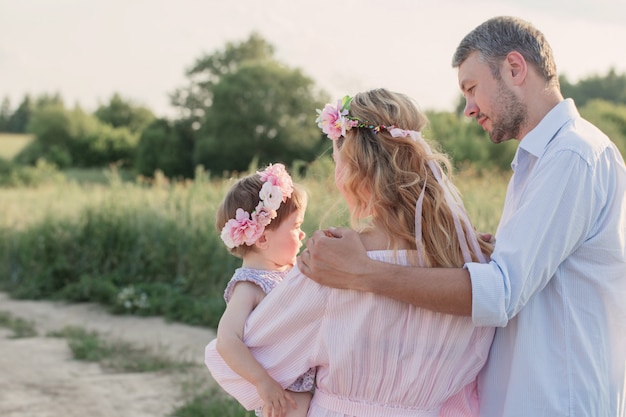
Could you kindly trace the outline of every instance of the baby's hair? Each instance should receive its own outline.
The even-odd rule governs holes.
[[[253,212],[259,203],[259,193],[264,183],[258,173],[254,173],[246,176],[238,180],[230,189],[218,207],[216,213],[215,227],[219,233],[227,222],[231,219],[235,218],[237,209],[240,208],[249,213]],[[271,230],[275,229],[294,212],[298,210],[306,207],[307,197],[306,192],[294,183],[294,188],[290,198],[280,205],[276,212],[277,216],[266,226],[266,230]],[[253,250],[253,246],[243,244],[228,250],[235,257],[243,258],[249,251]]]
[[[338,140],[337,146],[340,150],[340,157],[346,168],[340,173],[345,192],[351,194],[355,203],[352,208],[351,216],[353,223],[365,216],[372,215],[387,232],[391,239],[390,248],[394,249],[407,244],[417,249],[415,241],[415,213],[417,200],[424,188],[421,218],[424,266],[443,267],[460,267],[465,263],[455,227],[454,217],[445,197],[445,192],[431,171],[428,161],[433,160],[442,167],[444,180],[452,191],[457,191],[449,180],[452,165],[446,155],[432,148],[429,153],[422,143],[409,137],[392,137],[388,130],[375,131],[368,128],[353,128]],[[406,130],[421,131],[427,123],[427,118],[408,96],[383,89],[377,89],[357,94],[351,102],[349,115],[369,122],[374,125],[394,125]],[[493,248],[479,238],[479,245],[484,254],[489,255]],[[467,230],[463,227],[466,240],[469,233],[476,235],[476,230]]]

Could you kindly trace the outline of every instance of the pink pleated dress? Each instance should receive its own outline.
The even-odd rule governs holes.
[[[368,292],[335,289],[322,286],[304,276],[295,266],[280,284],[276,286],[250,315],[244,331],[244,341],[257,359],[279,383],[286,387],[311,368],[317,368],[315,392],[308,413],[309,417],[457,417],[478,415],[478,399],[476,389],[476,376],[485,363],[494,334],[494,328],[473,326],[471,318],[437,313]],[[248,410],[263,406],[255,387],[232,371],[217,352],[214,339],[205,348],[205,362],[215,380]],[[384,262],[408,265],[407,251],[369,251],[368,257]]]

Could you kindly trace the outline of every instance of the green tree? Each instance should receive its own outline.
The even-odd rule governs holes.
[[[48,105],[43,105],[33,112],[29,125],[29,131],[34,134],[35,140],[32,142],[15,157],[16,161],[23,163],[34,164],[38,159],[43,158],[61,168],[68,167],[73,163],[68,145],[74,133],[73,122],[70,113],[65,109],[63,105],[55,104]]]
[[[194,173],[193,154],[193,134],[186,123],[176,122],[171,122],[166,119],[157,119],[144,129],[139,140],[135,162],[135,168],[137,172],[145,176],[151,176],[159,169],[166,177],[175,177],[192,178]]]
[[[189,80],[188,86],[177,89],[170,95],[171,103],[181,111],[182,118],[192,123],[196,122],[196,127],[202,122],[211,106],[213,101],[213,88],[223,76],[234,72],[244,63],[248,61],[272,59],[274,52],[274,47],[270,44],[257,33],[253,32],[247,40],[240,43],[228,42],[223,50],[219,50],[211,54],[205,54],[198,58],[192,66],[186,71],[186,75]]]
[[[65,107],[64,101],[59,93],[51,94],[46,93],[38,96],[34,102],[33,111],[44,108],[48,106],[58,106]]]
[[[114,163],[120,166],[126,167],[131,166],[134,159],[139,138],[139,134],[132,132],[126,127],[121,127],[115,128],[108,124],[97,122],[92,129],[80,136],[75,137],[70,144],[70,150],[73,161],[73,165],[83,167],[103,167]]]
[[[34,110],[34,104],[31,99],[29,95],[26,95],[15,111],[10,117],[7,122],[6,130],[9,132],[20,133],[26,133],[30,119]]]
[[[290,69],[274,61],[250,61],[242,66],[235,72],[224,76],[213,88],[214,97],[212,106],[200,133],[199,146],[195,155],[195,162],[201,164],[211,171],[219,173],[229,170],[241,171],[247,169],[253,160],[262,165],[272,162],[280,161],[288,165],[297,160],[311,161],[315,158],[325,142],[314,122],[315,116],[314,109],[321,106],[320,101],[315,99],[314,82],[297,70]]]
[[[497,144],[492,143],[488,135],[475,121],[457,113],[445,112],[426,112],[430,123],[425,131],[426,137],[435,141],[451,158],[457,168],[472,167],[479,170],[496,168],[502,170],[509,169],[519,141],[512,140]]]
[[[611,68],[605,76],[596,75],[580,80],[574,84],[570,83],[565,75],[559,78],[562,92],[564,96],[573,98],[577,105],[581,107],[591,100],[599,99],[617,104],[626,104],[626,74],[617,74],[615,69]]]
[[[8,125],[11,115],[12,115],[10,101],[9,97],[5,97],[2,102],[0,106],[0,132],[8,132]]]
[[[138,134],[130,132],[126,127],[116,128],[102,122],[93,115],[85,112],[78,106],[70,110],[66,109],[62,102],[50,96],[42,96],[36,103],[29,125],[29,130],[36,138],[14,158],[19,163],[33,164],[40,159],[44,159],[64,169],[71,166],[90,167],[101,167],[113,163],[127,164],[133,161],[138,139]]]
[[[581,115],[586,119],[600,128],[616,145],[622,154],[626,159],[626,104],[621,104],[617,105],[608,101],[600,100],[592,100],[580,109]]]
[[[274,59],[274,47],[256,33],[252,33],[248,39],[240,43],[227,43],[224,49],[199,58],[187,72],[189,85],[177,90],[171,95],[172,103],[181,110],[181,118],[178,122],[187,126],[193,151],[193,165],[202,165],[208,170],[220,174],[226,171],[247,169],[253,161],[262,164],[279,161],[289,165],[298,160],[312,161],[325,143],[321,134],[314,124],[316,110],[324,101],[324,93],[315,91],[314,82],[299,70],[289,68]],[[142,145],[140,154],[146,150]]]
[[[136,105],[129,100],[125,100],[116,92],[106,105],[100,105],[93,114],[102,122],[110,125],[115,128],[125,127],[132,132],[139,133],[156,118],[151,110],[145,107]]]

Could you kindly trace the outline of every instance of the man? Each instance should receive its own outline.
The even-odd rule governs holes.
[[[299,269],[312,279],[324,285],[374,292],[426,308],[449,314],[471,315],[476,326],[498,326],[488,361],[479,378],[480,413],[487,417],[555,417],[559,416],[626,417],[626,166],[617,148],[601,131],[580,117],[573,101],[561,95],[552,51],[543,34],[527,22],[512,17],[497,17],[484,22],[462,40],[453,57],[453,66],[458,68],[459,85],[466,99],[465,115],[476,119],[495,143],[516,138],[520,143],[512,165],[514,173],[510,182],[490,264],[470,263],[459,269],[412,268],[376,262],[368,258],[355,232],[343,229],[315,232],[298,260]]]

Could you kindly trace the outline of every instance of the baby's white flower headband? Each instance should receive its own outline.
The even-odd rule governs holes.
[[[235,218],[228,220],[222,229],[221,234],[221,238],[228,248],[233,248],[245,244],[249,246],[253,245],[262,235],[266,227],[277,215],[277,211],[281,204],[291,197],[293,190],[293,183],[283,164],[270,164],[265,170],[256,172],[264,182],[259,194],[260,201],[254,210],[250,214],[241,208],[237,208]]]

